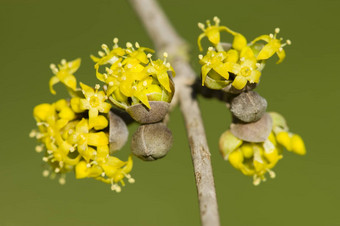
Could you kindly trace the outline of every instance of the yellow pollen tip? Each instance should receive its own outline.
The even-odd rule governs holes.
[[[147,81],[144,81],[143,83],[143,87],[144,85],[146,88],[147,84]]]
[[[280,32],[280,28],[275,28],[275,33],[279,33]]]
[[[220,22],[220,20],[216,15],[213,19],[216,24],[219,24]]]
[[[289,46],[290,45],[292,44],[291,40],[287,39],[289,40],[286,40],[286,42]]]
[[[269,34],[270,39],[271,38],[274,38],[274,35],[273,34]]]
[[[96,90],[99,90],[100,89],[100,85],[98,84],[96,84],[95,87]]]
[[[37,134],[38,133],[34,130],[32,130],[29,134],[30,139],[31,138],[34,138]]]
[[[98,55],[101,57],[105,56],[105,53],[101,51],[98,51]]]
[[[59,182],[58,180],[59,184],[64,185],[66,182],[65,178],[61,177],[63,178],[59,178]]]
[[[149,53],[148,55],[147,53],[147,58],[151,58],[152,56],[153,55]]]
[[[40,145],[39,145],[35,147],[35,151],[39,153],[43,151],[43,147]]]
[[[48,177],[50,173],[48,170],[44,170],[42,173],[43,177]]]
[[[135,42],[135,46],[136,48],[140,48],[140,46],[138,42]]]
[[[54,172],[57,173],[59,173],[60,172],[60,168],[55,168]]]
[[[62,65],[65,65],[67,63],[66,59],[62,59],[61,62]]]
[[[134,46],[129,42],[127,42],[126,45],[127,48],[132,48]]]
[[[108,83],[110,85],[108,86],[113,86],[114,84],[112,81]]]
[[[164,58],[167,58],[168,57],[168,53],[166,52],[164,52],[163,55]]]
[[[213,47],[209,47],[208,50],[209,51],[213,51],[215,49]]]
[[[205,29],[205,25],[202,23],[198,23],[198,27],[203,30]]]
[[[135,179],[133,178],[129,178],[128,181],[130,183],[135,183]]]
[[[103,44],[102,43],[101,48],[105,50],[109,48],[108,47],[106,44]]]
[[[54,64],[50,64],[50,69],[56,69],[56,65]]]
[[[166,66],[169,70],[171,66],[170,63],[167,63],[165,66]]]
[[[201,54],[199,54],[198,57],[201,61],[203,59],[203,55]]]
[[[116,36],[113,40],[113,43],[116,44],[117,44],[119,40]]]

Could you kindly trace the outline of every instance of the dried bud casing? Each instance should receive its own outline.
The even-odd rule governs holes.
[[[230,130],[233,135],[242,140],[249,142],[264,142],[268,137],[272,130],[272,120],[269,114],[265,113],[261,119],[255,122],[249,123],[232,123],[230,127]]]
[[[225,93],[238,94],[246,91],[250,91],[256,88],[259,83],[250,83],[248,82],[246,86],[244,88],[240,89],[241,90],[235,88],[232,84],[233,83],[228,84],[227,86],[222,89],[222,91],[227,92]]]
[[[252,91],[247,91],[249,92],[244,92],[240,94],[231,101],[231,109],[230,107],[231,112],[235,117],[244,122],[254,122],[258,120],[263,116],[266,111],[267,107],[267,101],[256,92]]]
[[[120,149],[124,146],[128,139],[128,135],[129,133],[127,126],[123,120],[123,119],[118,116],[111,111],[109,113],[109,137],[110,151],[111,155],[114,151],[116,151]]]
[[[131,145],[132,153],[143,160],[147,161],[151,161],[159,159],[163,157],[167,154],[171,147],[173,142],[172,133],[163,123],[159,122],[160,123],[141,125],[133,135]]]
[[[149,109],[143,105],[142,104],[138,104],[130,106],[126,110],[134,120],[142,124],[146,124],[158,122],[162,120],[168,112],[170,105],[169,103],[162,101],[149,101],[149,102],[151,109]]]

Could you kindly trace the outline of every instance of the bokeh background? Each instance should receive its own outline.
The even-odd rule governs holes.
[[[48,64],[61,62],[62,57],[71,60],[81,56],[83,65],[76,74],[78,79],[89,84],[96,84],[94,69],[89,55],[97,53],[102,43],[111,44],[113,37],[119,36],[121,43],[128,41],[138,41],[144,46],[152,47],[152,43],[126,0],[98,0],[94,1],[72,0],[0,0],[0,74],[1,82],[0,97],[1,142],[0,161],[0,226],[61,225],[68,226],[119,225],[199,225],[199,211],[190,153],[180,111],[176,108],[171,116],[170,126],[174,135],[174,145],[167,157],[155,162],[143,162],[136,158],[132,174],[137,183],[127,185],[120,194],[113,193],[108,185],[90,179],[76,180],[73,174],[67,176],[67,184],[61,187],[56,180],[42,178],[42,155],[34,152],[36,142],[27,136],[35,124],[32,115],[32,107],[42,102],[52,102],[67,95],[62,86],[57,86],[58,97],[49,93],[48,84],[51,74]],[[199,98],[211,153],[221,220],[222,225],[340,225],[340,180],[339,119],[340,107],[339,76],[340,44],[339,40],[340,0],[291,0],[281,1],[259,0],[225,1],[214,0],[206,1],[160,0],[161,5],[180,34],[192,45],[192,63],[198,73],[196,37],[200,32],[196,24],[217,15],[224,24],[252,39],[258,35],[271,33],[278,25],[281,29],[280,37],[291,38],[293,45],[286,48],[287,58],[282,64],[276,65],[274,59],[269,62],[263,72],[261,83],[257,90],[269,103],[268,110],[282,113],[286,118],[292,131],[303,136],[309,153],[303,157],[286,152],[276,168],[277,178],[266,182],[257,187],[252,186],[252,179],[242,175],[221,158],[218,149],[219,135],[229,127],[230,115],[222,102],[215,100]],[[118,155],[124,158],[129,155],[129,144]],[[130,136],[138,126],[131,125]],[[225,41],[230,41],[231,37],[224,34]]]

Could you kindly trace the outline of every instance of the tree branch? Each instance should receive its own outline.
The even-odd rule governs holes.
[[[200,209],[201,222],[203,226],[216,226],[220,225],[218,212],[218,208],[209,150],[207,143],[206,136],[201,116],[200,110],[191,85],[194,83],[196,76],[194,71],[188,63],[188,52],[184,40],[178,35],[157,3],[153,0],[130,0],[131,5],[139,16],[155,45],[158,52],[167,52],[171,58],[169,58],[175,70],[177,75],[174,79],[176,90],[174,101],[179,100],[182,113],[185,121],[191,152],[194,168],[196,182]]]

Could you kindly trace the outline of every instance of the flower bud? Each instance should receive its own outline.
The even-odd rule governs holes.
[[[237,123],[235,122],[231,124],[230,129],[231,133],[238,138],[245,141],[250,142],[263,142],[267,139],[271,132],[272,128],[272,120],[269,114],[265,113],[260,120],[250,123]]]
[[[267,101],[256,92],[252,91],[247,91],[249,92],[244,92],[239,95],[232,100],[231,103],[231,107],[230,109],[233,115],[243,122],[254,122],[260,119],[266,111],[267,105]]]
[[[124,121],[118,116],[111,111],[109,113],[109,137],[110,151],[111,155],[113,152],[118,150],[122,148],[125,144],[128,138],[128,133],[129,135],[128,129]]]
[[[138,104],[130,106],[126,110],[134,120],[142,124],[146,124],[158,122],[160,121],[164,118],[168,111],[170,104],[166,102],[162,101],[149,101],[149,102],[151,109],[149,109],[143,105],[142,104]]]
[[[167,154],[170,149],[172,145],[172,133],[163,123],[159,122],[160,123],[141,125],[133,135],[131,145],[132,153],[143,160],[147,161],[151,161],[156,160],[163,157]]]

